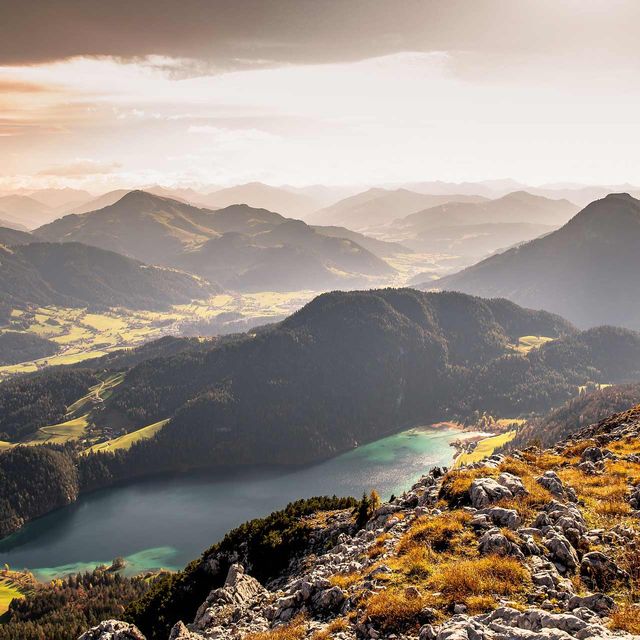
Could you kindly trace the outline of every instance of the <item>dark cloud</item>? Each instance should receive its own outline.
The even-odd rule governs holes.
[[[309,63],[347,61],[402,51],[464,50],[485,53],[559,52],[564,50],[595,49],[627,55],[640,53],[634,26],[640,17],[640,2],[594,0],[557,2],[549,0],[58,0],[2,0],[0,7],[0,64],[30,64],[82,55],[110,55],[128,58],[153,54],[200,59],[212,68],[227,69],[290,63]]]

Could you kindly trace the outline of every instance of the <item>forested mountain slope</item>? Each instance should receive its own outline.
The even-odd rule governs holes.
[[[612,194],[590,204],[560,229],[548,235],[489,258],[460,272],[424,286],[467,292],[475,295],[506,297],[521,305],[548,310],[560,314],[583,328],[606,324],[640,329],[640,255],[637,249],[640,244],[640,201],[627,194]]]

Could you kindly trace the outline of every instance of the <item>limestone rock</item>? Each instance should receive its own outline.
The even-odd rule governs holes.
[[[603,553],[598,551],[594,551],[584,555],[580,564],[580,574],[586,585],[593,589],[605,589],[611,587],[613,583],[619,580],[623,581],[628,580],[628,574],[619,568],[615,561]]]
[[[106,620],[81,635],[78,640],[146,640],[145,637],[136,626],[125,622],[114,620]]]
[[[494,478],[481,478],[473,481],[469,491],[472,506],[476,508],[480,509],[505,498],[513,498],[514,494],[506,487],[499,483]]]

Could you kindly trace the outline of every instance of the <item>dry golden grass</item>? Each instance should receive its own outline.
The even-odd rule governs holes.
[[[401,540],[398,546],[398,551],[401,555],[416,545],[427,545],[436,552],[446,552],[457,551],[472,544],[476,539],[475,535],[466,525],[472,519],[469,514],[461,510],[455,510],[436,516],[424,516],[416,520]]]
[[[407,549],[402,554],[390,559],[387,563],[395,573],[400,574],[400,583],[407,584],[420,583],[430,576],[433,571],[435,560],[434,554],[428,547],[424,546],[414,545]]]
[[[569,458],[580,457],[584,450],[592,446],[596,443],[592,440],[584,440],[577,443],[568,445],[563,451],[564,455]]]
[[[350,573],[344,573],[334,574],[328,578],[333,586],[337,586],[343,589],[347,589],[358,582],[362,577],[362,575],[356,572]]]
[[[417,625],[416,619],[421,610],[429,603],[423,595],[417,595],[413,597],[408,597],[404,589],[390,588],[375,594],[369,598],[366,604],[366,615],[382,630],[392,630],[396,631]]]
[[[244,638],[246,640],[301,640],[305,637],[307,626],[304,616],[299,616],[287,624],[267,631],[247,634]]]
[[[594,525],[612,526],[624,520],[630,513],[630,507],[628,501],[628,485],[634,470],[637,474],[637,465],[623,462],[606,462],[606,473],[599,475],[588,475],[574,467],[559,470],[558,474],[564,483],[574,488],[580,498],[584,501],[586,508],[584,512],[586,519]],[[632,471],[631,467],[636,467]]]
[[[327,625],[324,629],[317,631],[312,635],[311,640],[327,640],[333,637],[335,633],[347,630],[348,622],[346,618],[336,618]]]
[[[522,455],[529,464],[541,471],[556,469],[561,466],[565,466],[569,464],[569,460],[565,457],[561,455],[551,453],[547,451],[529,452],[523,452]]]
[[[377,558],[383,554],[386,550],[385,542],[391,537],[388,533],[384,533],[377,537],[374,543],[369,549],[367,553],[368,557],[373,559]]]
[[[507,500],[503,500],[498,504],[506,508],[512,508],[517,510],[526,522],[534,518],[537,513],[542,507],[550,502],[554,498],[549,492],[536,482],[535,478],[543,472],[534,466],[512,458],[507,458],[500,466],[500,472],[506,472],[520,477],[527,492],[526,494]]]
[[[636,454],[640,453],[640,439],[632,436],[627,436],[626,438],[610,443],[607,448],[618,454]]]
[[[530,575],[527,569],[514,558],[490,555],[473,559],[455,559],[438,567],[429,582],[432,589],[441,592],[447,604],[458,603],[465,603],[472,613],[485,610],[496,603],[495,596],[514,596],[526,593],[530,580]]]
[[[624,631],[631,634],[640,635],[640,606],[636,604],[625,603],[617,607],[612,613],[610,617],[610,627],[614,630]]]

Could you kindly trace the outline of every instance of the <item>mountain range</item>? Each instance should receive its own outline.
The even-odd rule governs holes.
[[[36,230],[36,235],[41,239],[57,242],[76,241],[118,252],[148,263],[176,267],[195,273],[229,288],[254,290],[326,289],[340,286],[354,288],[391,275],[395,272],[386,262],[351,239],[334,236],[332,230],[326,235],[301,221],[289,219],[265,209],[257,209],[244,205],[234,205],[218,210],[203,209],[172,199],[159,197],[142,191],[134,191],[126,194],[115,203],[96,211],[78,215],[71,214]],[[387,253],[391,246],[385,245]]]
[[[548,233],[567,221],[578,211],[578,207],[565,200],[553,200],[521,191],[510,193],[498,199],[479,202],[450,202],[414,213],[394,221],[384,232],[385,237],[395,239],[417,251],[446,253],[468,257],[482,258],[495,251]]]
[[[254,208],[262,208],[278,212],[287,217],[303,219],[318,208],[320,200],[302,192],[295,192],[279,187],[275,187],[261,183],[255,182],[217,190],[196,201],[212,209],[220,209],[236,204],[245,204]]]
[[[33,229],[58,217],[56,210],[38,201],[31,197],[23,195],[7,195],[0,197],[0,219],[4,220],[12,226],[18,225],[18,228],[22,228]]]
[[[636,329],[640,328],[640,295],[638,275],[640,271],[640,201],[625,193],[609,195],[588,205],[560,229],[543,237],[488,258],[458,273],[424,285],[427,288],[451,289],[489,297],[504,297],[531,308],[545,309],[563,315],[579,326],[586,327],[609,324]]]
[[[387,224],[398,218],[420,210],[450,202],[483,202],[485,198],[474,195],[460,195],[452,194],[434,195],[417,193],[406,189],[400,189],[392,191],[378,188],[374,188],[349,197],[307,216],[306,220],[311,223],[321,225],[333,225],[342,226],[359,231]]]
[[[133,309],[161,309],[173,304],[185,303],[197,298],[204,298],[219,292],[219,288],[193,276],[170,269],[149,266],[113,252],[77,243],[32,243],[10,247],[0,246],[0,289],[2,296],[0,315],[7,315],[13,308],[54,305],[100,309],[122,306]]]

